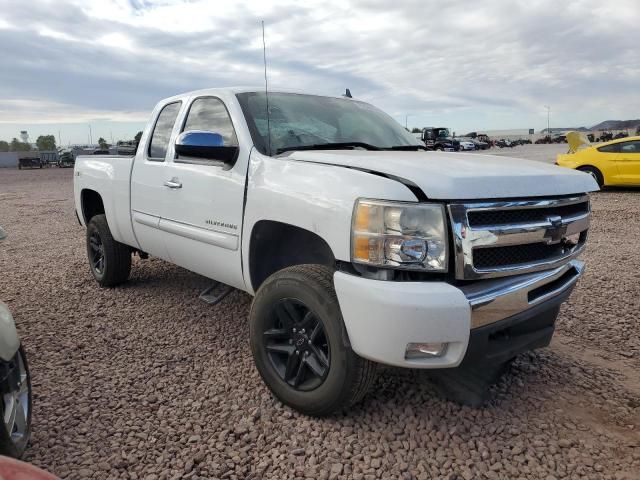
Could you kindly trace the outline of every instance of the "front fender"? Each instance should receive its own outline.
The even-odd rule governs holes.
[[[261,220],[272,220],[296,226],[312,232],[324,239],[331,249],[335,260],[350,261],[351,223],[354,204],[358,198],[369,198],[402,201],[417,201],[416,196],[402,183],[382,176],[340,166],[290,160],[285,157],[274,158],[265,156],[254,150],[251,156],[249,168],[247,201],[244,217],[242,251],[244,267],[249,266],[249,242],[254,225]],[[253,292],[249,277],[245,274],[246,291]]]

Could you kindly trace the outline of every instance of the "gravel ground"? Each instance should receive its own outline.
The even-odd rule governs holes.
[[[26,171],[0,169],[0,221],[10,236],[0,248],[0,298],[12,308],[32,367],[34,395],[33,437],[26,460],[68,479],[336,478],[371,479],[573,478],[640,479],[640,346],[637,314],[640,308],[639,191],[608,191],[593,195],[594,220],[586,258],[589,270],[560,316],[558,332],[550,348],[521,356],[494,390],[489,406],[473,409],[440,399],[422,373],[392,369],[383,371],[370,395],[347,415],[321,420],[307,418],[285,408],[272,398],[254,368],[249,350],[247,317],[251,297],[235,291],[215,308],[196,299],[208,280],[156,259],[135,262],[129,284],[112,290],[99,289],[91,277],[85,256],[84,235],[73,214],[71,170],[49,169]],[[521,154],[527,146],[508,153]]]

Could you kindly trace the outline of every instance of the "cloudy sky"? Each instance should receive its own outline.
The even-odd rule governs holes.
[[[63,142],[86,142],[90,124],[94,138],[129,138],[144,126],[148,113],[158,99],[197,88],[237,85],[263,85],[263,74],[260,20],[266,23],[270,85],[327,94],[340,94],[348,86],[356,97],[378,105],[404,124],[407,114],[409,126],[446,125],[461,133],[473,130],[546,127],[546,104],[551,106],[551,126],[590,126],[605,119],[640,118],[640,0],[567,0],[559,1],[511,0],[441,1],[419,0],[227,1],[215,0],[0,0],[0,139],[10,139],[26,128],[32,136],[59,132]]]

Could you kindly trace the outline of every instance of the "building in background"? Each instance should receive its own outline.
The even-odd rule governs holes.
[[[17,168],[19,160],[18,152],[0,152],[0,168]]]

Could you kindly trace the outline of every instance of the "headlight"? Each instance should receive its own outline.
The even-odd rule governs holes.
[[[439,272],[447,272],[447,230],[445,224],[445,213],[444,206],[439,204],[402,203],[372,200],[357,200],[354,211],[352,229],[352,261],[356,263],[416,270],[425,270]]]

